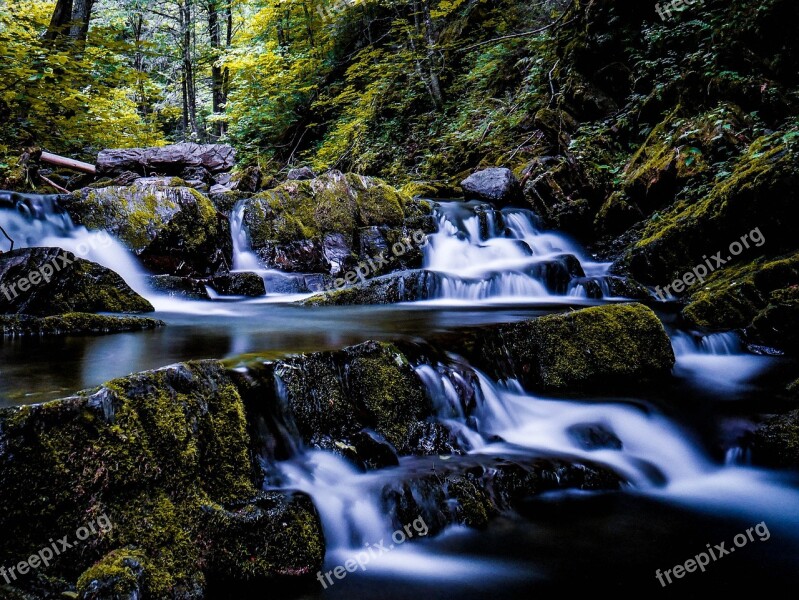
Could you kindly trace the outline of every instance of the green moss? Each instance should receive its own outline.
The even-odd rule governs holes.
[[[12,337],[23,336],[53,336],[99,334],[138,331],[166,326],[163,321],[153,319],[134,317],[117,318],[87,313],[67,313],[65,314],[41,318],[24,315],[0,316],[0,329],[3,335]]]
[[[682,312],[688,321],[696,326],[718,330],[725,330],[749,327],[758,316],[769,321],[766,315],[770,305],[772,311],[781,306],[792,306],[792,292],[799,284],[799,252],[773,259],[759,258],[753,261],[731,265],[712,273],[704,283],[698,283],[689,289],[689,303]]]
[[[147,569],[147,561],[145,555],[139,551],[126,549],[111,552],[100,561],[88,569],[82,574],[77,583],[77,588],[80,594],[87,594],[93,582],[104,582],[103,590],[109,597],[124,598],[130,597],[134,593],[140,593],[140,577],[138,570],[142,567]]]
[[[670,341],[656,315],[647,307],[638,304],[620,305],[594,307],[560,315],[548,316],[486,331],[477,341],[471,352],[473,359],[497,377],[519,377],[527,388],[554,391],[587,391],[597,387],[622,387],[669,374],[675,359]]]
[[[3,438],[0,466],[4,475],[4,493],[0,499],[0,525],[13,544],[0,544],[0,559],[4,564],[21,555],[30,555],[58,532],[71,533],[98,514],[106,513],[114,528],[83,543],[80,552],[63,553],[51,567],[53,572],[74,580],[93,561],[105,557],[80,578],[82,588],[95,578],[117,577],[120,587],[132,584],[122,562],[133,553],[145,570],[141,582],[141,597],[164,598],[203,585],[211,550],[199,540],[209,540],[202,508],[256,497],[256,468],[249,451],[250,441],[242,398],[220,364],[210,361],[178,365],[158,371],[128,376],[69,399],[44,404],[0,411],[0,428]],[[276,546],[270,550],[274,565],[296,550]],[[271,526],[278,528],[285,515],[270,511]],[[296,518],[318,522],[315,512],[302,516],[298,507]],[[224,531],[217,531],[216,543],[223,543]],[[309,564],[294,564],[296,570],[309,569]],[[35,526],[25,516],[37,514]],[[320,541],[317,536],[314,556],[318,554]]]

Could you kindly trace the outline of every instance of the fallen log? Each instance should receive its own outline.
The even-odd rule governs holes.
[[[235,166],[235,150],[229,145],[217,144],[201,145],[190,143],[184,143],[161,147],[122,149],[107,149],[99,152],[97,160],[97,173],[108,175],[131,171],[147,176],[156,174],[165,175],[180,175],[186,168],[201,167],[211,174],[228,171]]]
[[[91,164],[68,158],[46,152],[41,152],[40,161],[50,164],[86,173],[92,174],[96,174],[96,167]]]

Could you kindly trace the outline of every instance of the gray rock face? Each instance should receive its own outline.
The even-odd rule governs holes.
[[[75,312],[91,313],[96,312],[131,313],[150,312],[154,310],[151,304],[132,290],[118,274],[98,264],[77,257],[73,254],[59,248],[22,248],[0,255],[0,313],[44,316]]]
[[[521,195],[521,186],[509,168],[488,168],[474,173],[460,183],[467,198],[485,200],[501,204],[509,204],[519,199]]]
[[[287,179],[290,180],[311,180],[316,178],[316,176],[312,170],[308,167],[302,167],[300,168],[292,169],[288,172]]]
[[[185,143],[156,148],[112,149],[102,150],[98,155],[96,169],[100,175],[132,171],[145,175],[155,173],[178,175],[188,168],[202,167],[212,174],[232,169],[235,164],[235,151],[231,146],[218,144],[201,145],[190,143]]]

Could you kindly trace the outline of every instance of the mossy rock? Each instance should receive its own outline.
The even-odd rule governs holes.
[[[95,581],[123,591],[137,584],[144,598],[200,597],[211,571],[207,565],[217,564],[210,542],[221,548],[237,544],[238,528],[211,527],[206,519],[208,506],[215,510],[238,503],[241,507],[258,497],[259,471],[250,453],[251,444],[243,400],[221,363],[207,361],[181,364],[116,380],[62,401],[0,410],[0,525],[6,533],[0,545],[0,558],[4,565],[35,552],[57,533],[68,534],[101,514],[106,514],[113,527],[81,543],[80,552],[63,552],[49,567],[51,573],[78,583],[81,592],[87,594]],[[280,574],[307,575],[320,567],[321,525],[310,503],[299,505],[285,500],[298,525],[284,528],[288,512],[274,509],[268,513],[273,531],[283,530],[279,540],[301,544],[300,548],[271,547],[268,561],[258,564],[263,579]],[[248,555],[243,565],[229,565],[229,569],[253,569]],[[131,558],[143,569],[139,576],[133,568]],[[38,515],[34,524],[30,514]]]
[[[288,426],[309,446],[341,453],[341,445],[359,447],[353,443],[365,429],[372,430],[395,448],[402,455],[423,453],[420,446],[419,426],[434,416],[435,412],[405,354],[390,343],[366,342],[334,352],[321,352],[296,356],[268,363],[264,366],[250,368],[247,378],[254,394],[252,410],[274,412],[275,407],[258,400],[263,389],[272,390],[276,384],[285,391],[285,396],[276,399],[281,414],[291,422]],[[435,452],[451,450],[451,446],[444,444],[429,450]]]
[[[228,220],[217,211],[209,199],[196,190],[186,187],[171,187],[141,180],[129,187],[108,187],[96,190],[86,189],[75,193],[70,200],[62,203],[74,222],[91,230],[106,230],[117,238],[140,259],[143,264],[154,273],[198,277],[211,275],[232,265],[232,245]]]
[[[750,262],[738,263],[714,272],[705,282],[696,284],[689,290],[688,303],[682,313],[687,321],[697,327],[713,330],[745,329],[748,337],[751,341],[790,350],[799,349],[799,340],[796,333],[799,329],[799,253],[794,253],[770,259],[762,257]]]
[[[754,433],[752,441],[753,461],[757,464],[770,467],[799,469],[799,410],[795,410],[786,414],[772,417],[759,426]]]
[[[485,329],[467,350],[474,363],[496,378],[517,377],[526,388],[551,392],[585,392],[596,389],[622,388],[661,378],[670,373],[675,361],[671,343],[662,325],[652,310],[640,304],[619,304],[596,307]]]
[[[167,325],[161,320],[137,317],[112,317],[87,313],[67,313],[67,314],[44,317],[36,317],[28,315],[16,315],[10,316],[0,315],[0,332],[6,337],[68,336],[81,335],[95,335],[138,331],[154,329]]]
[[[118,274],[98,264],[77,257],[73,254],[59,248],[22,248],[0,255],[0,313],[21,313],[37,316],[53,315],[75,312],[141,313],[155,310],[151,304],[132,290]]]
[[[627,271],[644,283],[667,284],[704,261],[704,256],[710,256],[721,250],[724,260],[728,259],[726,248],[757,227],[765,238],[772,253],[781,249],[795,247],[793,224],[787,215],[791,214],[799,196],[799,134],[792,130],[762,137],[755,141],[737,163],[731,175],[724,180],[717,181],[709,193],[698,202],[680,201],[645,225],[639,240],[629,248],[625,255],[613,268],[618,271]]]
[[[357,264],[358,258],[355,252],[359,245],[359,229],[372,227],[391,228],[403,227],[408,219],[418,217],[424,210],[419,208],[426,203],[414,200],[379,179],[332,171],[313,180],[288,181],[271,190],[257,194],[247,201],[244,213],[244,223],[248,231],[253,250],[267,266],[293,272],[303,272],[340,274]]]

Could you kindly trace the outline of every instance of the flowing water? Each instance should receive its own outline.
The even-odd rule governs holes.
[[[637,397],[547,398],[522,389],[516,380],[494,381],[451,354],[445,363],[419,363],[414,367],[441,419],[469,449],[467,457],[407,457],[396,467],[364,473],[334,454],[302,447],[300,439],[284,440],[294,454],[287,460],[267,465],[267,486],[304,490],[312,496],[323,520],[328,549],[325,572],[370,548],[391,547],[344,579],[314,586],[302,592],[274,590],[277,598],[407,598],[420,593],[435,598],[527,598],[532,593],[612,589],[629,596],[631,590],[685,594],[685,590],[738,591],[743,578],[769,578],[770,582],[794,582],[799,559],[799,484],[789,476],[751,467],[746,438],[753,413],[762,412],[781,372],[796,366],[780,358],[751,355],[734,333],[707,335],[677,329],[663,314],[678,359],[671,382],[656,389],[643,389]],[[346,346],[370,339],[403,339],[445,346],[463,327],[515,321],[577,306],[617,299],[607,265],[596,261],[565,236],[543,230],[532,212],[516,209],[497,210],[485,203],[441,202],[436,211],[439,229],[424,248],[424,268],[437,275],[436,295],[426,302],[385,307],[304,308],[289,303],[297,293],[280,295],[276,281],[296,277],[264,269],[250,249],[240,204],[231,217],[235,269],[257,271],[267,280],[268,297],[246,301],[189,302],[161,296],[147,289],[145,273],[128,250],[105,233],[75,228],[51,197],[27,197],[22,207],[0,209],[0,223],[19,246],[57,245],[118,271],[134,289],[150,299],[168,326],[162,330],[91,338],[0,340],[0,401],[8,405],[50,400],[121,375],[193,358],[229,358],[253,352],[267,357]],[[528,500],[520,511],[495,518],[484,531],[451,526],[435,537],[417,522],[398,542],[396,528],[381,504],[382,490],[417,474],[451,467],[453,461],[486,466],[499,459],[524,465],[543,457],[601,465],[621,475],[625,482],[620,492],[550,492]],[[666,588],[655,579],[655,569],[669,569],[713,545],[728,539],[761,522],[768,526],[769,539],[756,538],[735,554]],[[477,407],[468,415],[460,395],[465,386],[472,389]]]

